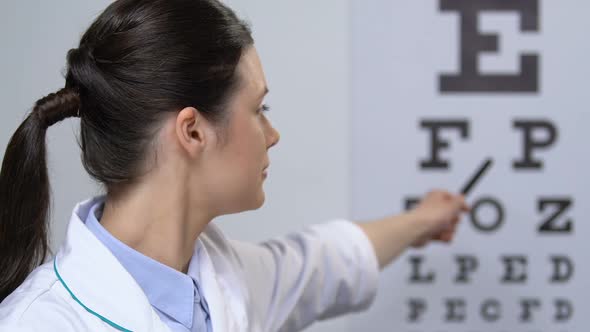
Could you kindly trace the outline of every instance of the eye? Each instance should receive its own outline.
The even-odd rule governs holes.
[[[265,104],[263,104],[259,110],[258,108],[258,113],[266,112],[270,111],[271,107],[269,105]]]

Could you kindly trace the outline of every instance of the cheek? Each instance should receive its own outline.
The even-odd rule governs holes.
[[[228,152],[224,161],[225,164],[223,168],[227,172],[231,173],[230,178],[238,183],[246,181],[246,182],[250,179],[257,173],[262,174],[262,170],[264,166],[265,158],[264,140],[261,142],[257,135],[252,135],[248,136],[242,136],[242,138],[236,141],[232,147],[225,152]]]
[[[251,183],[258,175],[262,176],[262,172],[266,162],[268,162],[266,154],[266,141],[262,124],[261,118],[257,116],[250,118],[240,120],[240,125],[233,127],[228,141],[222,152],[223,156],[221,160],[222,165],[219,165],[219,171],[223,171],[226,178],[233,182],[233,186],[246,183]]]
[[[256,117],[250,120],[249,126],[245,126],[242,130],[240,137],[237,141],[238,149],[240,155],[244,162],[257,163],[261,166],[265,162],[264,160],[266,152],[266,141],[262,121],[260,117]]]
[[[215,176],[218,180],[216,184],[217,189],[225,207],[231,211],[231,213],[258,208],[264,201],[264,193],[262,187],[264,181],[263,176],[263,169],[267,160],[266,153],[265,138],[259,126],[253,126],[236,134],[224,149],[223,156],[214,171]]]

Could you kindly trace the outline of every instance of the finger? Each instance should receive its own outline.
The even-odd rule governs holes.
[[[448,243],[450,243],[452,240],[454,236],[454,233],[445,233],[447,234],[443,234],[442,238],[441,236],[441,241]]]
[[[460,216],[457,215],[451,219],[449,223],[448,223],[433,236],[433,238],[437,238],[435,237],[445,232],[452,231],[455,229],[456,225],[459,221],[460,220]]]
[[[465,204],[465,200],[463,196],[461,195],[458,195],[454,196],[454,201],[458,209],[461,209],[464,204]]]
[[[465,212],[469,212],[471,211],[471,207],[465,202],[464,201],[461,207],[461,211]]]
[[[433,238],[433,240],[443,242],[449,242],[452,237],[452,233],[448,232],[441,232],[441,233],[437,235],[437,236]]]
[[[462,195],[459,195],[460,204],[461,210],[465,212],[469,212],[471,209],[469,205],[467,203],[464,195],[460,194]]]
[[[448,242],[453,238],[456,231],[456,226],[454,225],[442,231],[434,237],[433,238],[433,239],[441,241]]]
[[[421,240],[417,242],[412,245],[415,248],[421,248],[425,246],[425,244],[429,241],[425,240]]]
[[[440,241],[444,242],[444,239],[449,236],[444,234],[446,233],[442,233],[438,234],[435,238],[434,236],[432,240],[436,241]]]
[[[431,238],[434,240],[442,241],[444,238],[448,237],[448,234],[452,232],[451,231],[450,229],[448,230],[444,230],[440,232]]]
[[[454,226],[453,228],[446,231],[442,233],[440,237],[442,241],[449,242],[452,240],[456,232],[456,228]]]
[[[452,200],[454,197],[454,195],[447,191],[442,191],[442,197],[447,200]]]
[[[442,242],[447,242],[449,237],[449,234],[447,233],[441,233],[437,238],[436,240]]]

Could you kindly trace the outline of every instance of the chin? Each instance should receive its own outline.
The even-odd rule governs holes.
[[[237,213],[249,211],[254,210],[256,210],[260,208],[264,205],[265,201],[265,193],[261,190],[258,194],[253,194],[249,197],[251,198],[246,201],[242,201],[242,205],[241,208],[237,209],[237,211],[233,211],[232,213]]]
[[[253,209],[257,209],[260,208],[264,205],[265,199],[265,195],[264,191],[260,191],[262,192],[258,195],[257,206]]]

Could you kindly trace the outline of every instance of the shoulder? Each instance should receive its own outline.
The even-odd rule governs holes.
[[[226,237],[222,230],[217,226],[211,223],[207,225],[207,226],[200,236],[199,238],[210,256],[217,258],[223,257],[223,258],[231,260],[235,259],[234,255],[235,251],[230,240]]]
[[[265,254],[265,249],[262,245],[233,240],[227,237],[220,227],[210,223],[202,233],[199,238],[208,255],[211,260],[214,267],[220,269],[232,272],[242,278],[243,269],[248,266],[249,261],[253,259],[258,259]]]
[[[53,270],[53,262],[48,262],[35,269],[20,286],[3,301],[0,305],[0,325],[4,328],[10,327],[17,331],[34,330],[49,330],[74,331],[79,325],[79,316],[74,310],[66,297],[65,290],[59,282]]]
[[[52,270],[52,264],[48,262],[36,268],[17,289],[12,292],[0,305],[0,320],[4,322],[8,320],[13,321],[17,320],[41,297],[47,295],[58,280]]]

